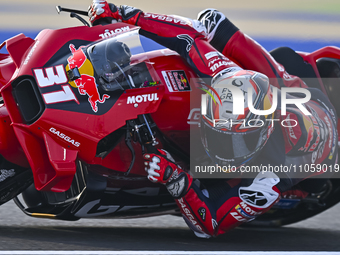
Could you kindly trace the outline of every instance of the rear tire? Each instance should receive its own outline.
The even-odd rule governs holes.
[[[301,202],[296,208],[292,209],[271,209],[266,213],[260,216],[253,221],[248,223],[243,224],[242,226],[253,227],[278,227],[298,222],[307,219],[320,213],[328,209],[336,204],[340,201],[340,179],[330,179],[331,184],[331,188],[329,192],[322,200],[322,205],[315,204],[306,202]]]

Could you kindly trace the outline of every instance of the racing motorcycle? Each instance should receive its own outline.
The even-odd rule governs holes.
[[[57,10],[67,12],[85,25],[54,30],[44,29],[33,39],[20,34],[3,42],[0,48],[6,47],[7,53],[0,54],[0,81],[2,101],[0,109],[0,153],[3,163],[0,177],[0,205],[12,199],[27,216],[66,220],[76,220],[89,217],[96,218],[140,217],[169,214],[180,215],[175,202],[163,185],[152,183],[147,179],[142,154],[155,148],[165,148],[187,167],[190,160],[190,132],[199,132],[200,95],[203,82],[186,62],[176,53],[138,34],[138,27],[122,23],[117,23],[92,27],[79,15],[88,16],[86,12],[58,7]],[[326,47],[311,53],[298,52],[282,47],[271,52],[274,58],[285,66],[288,72],[306,79],[309,86],[317,87],[327,94],[340,115],[340,103],[336,97],[340,92],[340,48]],[[270,211],[248,224],[266,226],[279,226],[299,221],[317,214],[338,203],[340,199],[340,180],[334,178],[329,180],[323,192],[310,195],[303,199],[281,199]],[[127,53],[110,60],[105,52],[110,44]]]

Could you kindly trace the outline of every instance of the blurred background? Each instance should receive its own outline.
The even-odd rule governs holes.
[[[223,12],[234,24],[247,34],[255,39],[268,50],[281,46],[287,46],[300,51],[313,51],[321,47],[328,45],[340,46],[340,0],[287,0],[283,1],[261,0],[240,0],[236,1],[226,0],[186,0],[173,0],[169,1],[163,0],[128,0],[124,1],[118,0],[117,5],[125,4],[137,7],[146,12],[152,12],[166,14],[175,14],[192,18],[196,18],[198,12],[205,8],[216,8]],[[54,29],[82,25],[78,20],[71,19],[67,13],[57,14],[55,6],[59,5],[65,7],[86,10],[91,3],[91,0],[74,0],[70,1],[64,0],[0,0],[0,38],[1,42],[19,33],[23,33],[34,38],[40,30],[47,28]]]

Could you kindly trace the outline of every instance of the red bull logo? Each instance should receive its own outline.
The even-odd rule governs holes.
[[[69,47],[72,54],[67,60],[69,65],[66,68],[66,70],[72,69],[78,67],[81,77],[70,83],[70,85],[77,88],[80,95],[88,95],[88,100],[90,104],[93,111],[96,112],[98,111],[97,103],[104,103],[106,99],[110,98],[110,95],[105,94],[101,97],[98,90],[95,78],[94,77],[94,72],[93,67],[91,63],[87,58],[85,54],[82,49],[85,46],[81,46],[77,50],[73,44],[70,44]]]
[[[187,87],[187,81],[185,77],[184,78],[183,74],[179,74],[180,78],[181,81],[184,87]]]

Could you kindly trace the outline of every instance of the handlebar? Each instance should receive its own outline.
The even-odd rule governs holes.
[[[71,12],[81,15],[88,16],[88,12],[87,11],[83,11],[74,9],[65,8],[60,6],[56,6],[56,11],[57,9],[58,14],[60,14],[60,12],[68,12],[73,13]]]
[[[79,15],[89,16],[87,15],[89,14],[85,11],[78,10],[66,8],[64,8],[60,6],[56,6],[56,11],[57,9],[58,14],[60,14],[60,12],[70,12],[70,17],[72,18],[76,18],[86,26],[90,27],[90,24],[85,20],[81,17]]]

